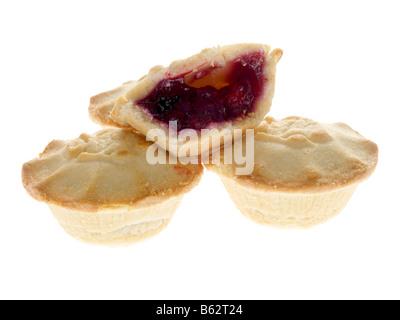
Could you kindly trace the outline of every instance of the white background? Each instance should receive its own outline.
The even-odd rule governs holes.
[[[0,276],[0,298],[79,299],[344,299],[400,298],[400,225],[399,194],[400,25],[398,1],[168,1],[0,1],[0,13],[1,151]],[[68,236],[60,227],[45,204],[37,202],[27,195],[21,184],[20,173],[22,164],[38,155],[51,139],[73,139],[83,132],[92,133],[101,129],[89,120],[87,110],[90,96],[115,87],[128,80],[140,78],[154,65],[189,56],[207,47],[238,42],[261,42],[284,49],[284,55],[278,66],[275,98],[270,115],[279,118],[291,115],[305,116],[324,122],[345,122],[380,146],[380,162],[374,175],[360,186],[344,211],[331,221],[309,230],[281,230],[260,226],[244,218],[235,208],[218,178],[207,172],[198,188],[187,195],[168,228],[156,237],[146,242],[126,248],[113,249],[83,244]]]

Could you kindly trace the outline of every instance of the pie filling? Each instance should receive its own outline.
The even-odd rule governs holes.
[[[157,120],[168,125],[170,121],[177,121],[177,130],[190,129],[200,130],[212,123],[220,123],[240,119],[254,111],[255,102],[262,95],[266,80],[263,76],[264,65],[265,61],[264,52],[259,51],[243,55],[228,63],[223,67],[209,63],[202,66],[190,72],[172,79],[168,78],[160,81],[149,95],[135,103],[146,110]]]

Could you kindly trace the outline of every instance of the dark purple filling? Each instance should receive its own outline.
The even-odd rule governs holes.
[[[263,52],[257,52],[241,56],[227,65],[222,85],[210,84],[201,87],[197,87],[188,82],[186,75],[182,75],[176,78],[162,80],[148,96],[137,102],[139,106],[148,110],[156,120],[167,124],[171,121],[177,121],[178,132],[188,128],[198,130],[205,128],[211,123],[217,123],[229,121],[244,117],[254,111],[254,104],[263,92],[264,85],[263,70],[265,61]],[[195,81],[214,72],[217,68],[210,67],[192,76],[192,80]]]

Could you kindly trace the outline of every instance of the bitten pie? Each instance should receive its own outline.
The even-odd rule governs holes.
[[[231,153],[238,141],[231,147],[221,151],[220,158],[216,160],[221,164],[211,164],[206,167],[217,173],[221,178],[235,205],[245,216],[258,223],[282,227],[309,227],[324,222],[339,213],[345,206],[360,182],[369,177],[376,167],[378,159],[378,149],[376,144],[368,140],[345,124],[341,123],[329,124],[319,123],[309,119],[292,116],[279,121],[269,117],[254,131],[254,171],[249,175],[240,176],[236,174],[237,164],[223,164],[224,153]],[[244,135],[240,140],[245,147],[246,140]]]
[[[155,235],[167,226],[180,203],[184,194],[197,185],[201,178],[203,170],[202,165],[160,164],[150,165],[146,158],[146,151],[152,143],[146,141],[144,137],[130,130],[108,128],[91,135],[83,134],[77,139],[68,141],[53,140],[37,158],[24,164],[22,170],[22,181],[27,192],[35,199],[47,203],[56,218],[67,233],[86,242],[110,245],[125,245]]]
[[[169,67],[157,66],[151,69],[147,75],[141,79],[125,92],[130,84],[115,91],[110,97],[109,102],[116,100],[111,116],[112,121],[108,121],[109,104],[105,111],[95,115],[97,108],[93,107],[91,113],[92,119],[101,119],[100,123],[111,124],[116,123],[122,127],[131,126],[165,149],[177,156],[183,145],[195,156],[208,149],[210,143],[217,139],[217,146],[224,140],[217,131],[202,134],[201,139],[187,141],[188,136],[179,134],[186,129],[191,129],[199,133],[203,129],[226,129],[223,136],[229,136],[234,129],[254,128],[259,125],[269,111],[274,93],[275,83],[276,65],[282,55],[282,50],[278,49],[271,51],[269,46],[261,44],[237,44],[206,49],[198,54],[183,60],[174,61]],[[118,94],[122,94],[119,98],[115,99]],[[162,139],[159,132],[164,133]],[[151,129],[158,129],[154,133]],[[190,144],[195,144],[194,149]]]

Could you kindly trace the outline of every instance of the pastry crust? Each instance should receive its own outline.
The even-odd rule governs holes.
[[[292,116],[278,121],[268,116],[254,132],[254,170],[250,175],[236,176],[235,172],[240,166],[235,163],[231,164],[223,164],[224,152],[232,153],[233,147],[221,149],[219,165],[212,165],[210,156],[210,163],[206,168],[228,178],[234,178],[238,184],[267,191],[304,192],[318,192],[331,190],[351,184],[361,182],[370,176],[376,167],[378,159],[378,148],[375,143],[365,138],[344,123],[324,124],[305,118]],[[242,141],[243,149],[245,149],[246,139],[244,134]]]
[[[67,141],[53,140],[37,158],[24,164],[22,170],[22,182],[28,193],[35,199],[46,203],[65,230],[77,238],[88,242],[114,245],[134,242],[155,234],[165,228],[179,204],[183,196],[199,183],[203,170],[202,165],[162,164],[151,165],[147,162],[146,155],[147,149],[152,143],[146,141],[143,136],[130,130],[110,128],[98,132],[92,135],[82,134],[78,139]]]
[[[282,227],[310,227],[328,220],[343,210],[359,183],[369,177],[376,167],[378,159],[378,149],[376,144],[366,139],[343,123],[329,124],[321,124],[309,119],[298,117],[289,117],[279,121],[267,116],[265,121],[255,130],[254,145],[254,171],[248,176],[238,176],[234,173],[239,166],[235,163],[231,164],[223,164],[224,152],[232,153],[234,146],[221,150],[219,164],[206,165],[207,169],[215,172],[220,176],[230,196],[237,207],[246,217],[258,223]],[[247,140],[244,136],[242,140],[243,150]]]
[[[112,120],[110,116],[113,109],[115,105],[116,100],[120,97],[124,95],[134,87],[137,81],[127,81],[121,86],[109,91],[101,93],[90,98],[90,103],[88,110],[89,110],[89,116],[92,121],[104,127],[108,127],[131,128],[131,126],[123,126]]]
[[[49,205],[51,211],[62,227],[67,233],[75,238],[88,243],[112,246],[126,246],[150,238],[165,229],[168,225],[181,202],[183,195],[180,195],[150,206],[142,208],[127,208],[104,210],[99,214],[95,215],[54,205]]]
[[[198,141],[192,141],[187,142],[186,138],[182,138],[175,136],[169,134],[168,126],[154,119],[152,115],[137,105],[136,102],[148,95],[161,80],[168,78],[173,78],[199,68],[204,65],[212,65],[225,66],[227,63],[244,54],[260,51],[264,53],[265,59],[264,67],[265,89],[263,94],[255,103],[253,112],[243,119],[238,119],[221,123],[214,123],[209,125],[206,129],[211,129],[216,128],[221,131],[225,129],[230,132],[237,129],[255,128],[263,119],[270,109],[275,88],[276,65],[282,55],[282,49],[276,49],[271,51],[269,46],[261,44],[238,44],[226,46],[206,49],[198,54],[183,60],[179,60],[174,62],[168,67],[157,66],[152,68],[147,75],[123,96],[117,99],[111,118],[116,122],[122,126],[131,126],[146,136],[150,130],[157,129],[163,131],[167,139],[158,140],[150,135],[149,138],[156,142],[164,149],[169,151],[174,154],[178,154],[181,147],[196,149],[189,144],[198,144],[197,154],[200,154],[202,150],[201,146],[208,145],[210,140],[221,142],[223,141],[213,133],[206,135],[202,135]]]
[[[233,179],[221,177],[225,187],[235,205],[246,218],[259,224],[272,226],[282,228],[308,228],[325,222],[337,215],[344,209],[358,185],[357,183],[343,187],[317,193],[295,193],[276,191],[267,192],[257,188],[250,188],[239,184]]]
[[[68,141],[53,140],[46,148],[40,157],[24,164],[22,171],[22,179],[24,186],[30,195],[37,200],[56,205],[73,209],[81,209],[87,211],[96,211],[110,207],[131,206],[141,207],[150,205],[184,193],[190,190],[199,182],[203,169],[201,165],[163,164],[152,165],[147,162],[146,155],[147,149],[154,143],[146,141],[145,137],[129,130],[109,128],[98,132],[93,135],[83,134],[77,139]]]

